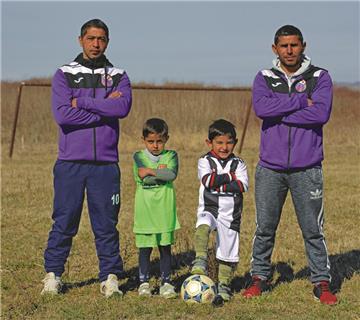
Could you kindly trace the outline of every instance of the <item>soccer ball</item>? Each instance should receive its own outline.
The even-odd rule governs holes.
[[[216,287],[213,281],[208,277],[204,275],[192,275],[186,279],[183,283],[181,287],[181,297],[185,302],[190,303],[211,303],[216,295]]]

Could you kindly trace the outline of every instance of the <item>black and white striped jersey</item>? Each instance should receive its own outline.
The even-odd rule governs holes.
[[[224,160],[220,159],[215,153],[210,152],[200,158],[198,162],[198,177],[201,183],[199,193],[199,198],[198,215],[208,212],[212,214],[218,221],[227,227],[236,231],[240,230],[240,222],[243,205],[243,197],[242,193],[248,191],[248,178],[246,165],[244,161],[233,154]]]

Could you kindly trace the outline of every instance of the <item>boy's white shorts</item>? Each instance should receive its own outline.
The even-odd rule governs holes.
[[[199,226],[204,224],[209,226],[211,230],[216,230],[216,258],[223,261],[228,262],[233,262],[235,263],[239,261],[239,232],[233,230],[225,226],[214,217],[211,213],[207,212],[203,212],[197,215],[197,219],[196,228]]]

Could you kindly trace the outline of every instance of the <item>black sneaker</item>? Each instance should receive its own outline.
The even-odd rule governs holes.
[[[230,287],[222,283],[218,283],[218,288],[217,286],[218,291],[218,295],[222,297],[222,299],[226,302],[230,301],[230,300],[232,297],[232,293]]]

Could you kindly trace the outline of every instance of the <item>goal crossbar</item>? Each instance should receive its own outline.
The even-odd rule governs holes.
[[[131,90],[158,90],[181,91],[213,91],[236,92],[251,92],[251,88],[247,87],[227,87],[205,86],[177,85],[179,86],[169,85],[133,85]],[[51,87],[51,83],[43,83],[21,82],[18,87],[18,90],[16,103],[15,114],[13,124],[10,144],[9,157],[12,158],[14,148],[16,132],[20,108],[21,103],[21,99],[23,87]],[[246,107],[245,117],[244,122],[242,128],[242,132],[239,145],[239,153],[241,153],[244,142],[248,124],[252,103],[251,98]]]

